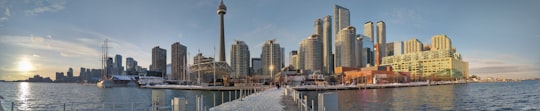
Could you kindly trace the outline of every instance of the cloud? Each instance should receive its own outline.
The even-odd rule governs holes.
[[[464,60],[469,62],[470,72],[469,70],[470,75],[475,75],[491,77],[517,78],[524,77],[528,78],[535,77],[540,77],[540,68],[538,63],[531,63],[523,62],[520,57],[514,55],[506,54],[501,54],[503,55],[488,56],[476,55],[472,55]]]
[[[11,17],[11,13],[9,8],[6,8],[5,11],[5,16],[9,17],[10,15]]]
[[[93,47],[82,44],[80,44],[76,42],[65,40],[46,39],[41,36],[37,36],[32,35],[28,36],[0,36],[2,39],[1,43],[18,46],[23,48],[26,49],[31,49],[48,51],[52,51],[61,53],[60,55],[64,56],[68,55],[68,57],[72,57],[75,55],[77,55],[89,57],[99,57],[100,51],[97,50]]]
[[[78,57],[81,55],[71,54],[64,52],[60,52],[59,54],[64,57]]]
[[[25,14],[28,16],[34,16],[42,13],[51,12],[56,12],[64,9],[65,8],[65,4],[67,3],[63,2],[52,2],[54,3],[50,3],[50,5],[46,6],[42,6],[41,3],[38,5],[38,7],[28,10],[25,11]]]

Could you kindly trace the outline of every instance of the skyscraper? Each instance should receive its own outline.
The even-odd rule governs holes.
[[[266,75],[269,76],[279,72],[280,68],[281,68],[282,54],[281,48],[279,44],[274,41],[276,40],[267,40],[263,46],[262,49],[261,60],[262,64],[261,69],[262,67],[262,75]]]
[[[107,57],[106,64],[106,69],[105,71],[107,75],[105,75],[109,77],[116,74],[113,73],[115,73],[114,70],[114,62],[112,57]]]
[[[262,74],[262,70],[261,66],[262,68],[262,63],[261,58],[252,58],[251,62],[252,74],[250,75],[258,75]]]
[[[394,42],[389,42],[391,43],[387,43],[385,44],[386,50],[386,54],[385,52],[386,55],[384,56],[393,56],[394,54]]]
[[[334,71],[334,67],[333,58],[332,53],[333,55],[332,48],[332,25],[332,20],[331,16],[324,16],[322,20],[323,20],[323,29],[322,34],[319,34],[319,38],[320,36],[322,41],[323,47],[323,68],[322,73],[327,74],[332,74]]]
[[[73,69],[70,67],[67,72],[67,77],[68,79],[72,79],[73,77]]]
[[[375,41],[374,40],[374,35],[373,22],[371,21],[369,21],[365,23],[364,26],[364,35],[368,37],[371,42]]]
[[[219,54],[218,61],[225,61],[225,53],[224,32],[224,16],[226,13],[227,8],[226,7],[222,0],[220,0],[220,2],[217,7],[217,13],[220,17],[220,41]]]
[[[404,54],[413,53],[419,52],[423,51],[423,47],[424,47],[422,43],[422,41],[421,43],[418,39],[414,39],[415,38],[405,41],[404,46]]]
[[[378,21],[377,24],[377,42],[378,48],[376,50],[378,51],[377,60],[378,58],[377,64],[381,64],[382,59],[386,54],[386,27],[384,22],[382,21]]]
[[[340,30],[348,26],[350,26],[350,13],[349,9],[343,7],[338,5],[334,5],[334,27],[335,33],[333,34],[337,35]]]
[[[178,42],[175,42],[171,47],[171,68],[172,80],[187,80],[188,76],[189,76],[187,73],[187,47],[183,45]]]
[[[374,47],[373,40],[370,39],[372,38],[366,37],[364,38],[362,38],[363,49],[362,50],[362,61],[361,65],[362,67],[373,66],[374,64],[374,53],[373,51]]]
[[[432,42],[431,49],[429,50],[434,51],[441,50],[443,49],[448,50],[452,49],[452,43],[450,39],[450,38],[443,34],[439,34],[441,35],[436,35],[432,37]]]
[[[124,67],[122,65],[122,56],[118,54],[115,56],[114,67],[113,65],[115,72],[115,74],[122,74],[122,73],[124,69]]]
[[[297,50],[293,50],[292,52],[291,50],[291,58],[290,56],[291,60],[291,64],[294,68],[295,69],[297,70],[299,67],[299,59],[298,55],[299,57],[298,52]]]
[[[131,57],[127,57],[126,60],[126,71],[127,75],[137,75],[138,73],[136,69],[136,68],[138,64],[136,60],[135,60]]]
[[[300,61],[299,66],[300,64],[300,69],[315,71],[322,71],[323,67],[323,60],[322,56],[323,46],[322,41],[318,35],[314,34],[301,41],[300,46],[300,51],[299,55]]]
[[[356,60],[356,55],[355,57],[356,49],[356,31],[355,27],[349,26],[348,27],[341,29],[335,39],[335,67],[357,67]]]
[[[367,40],[367,37],[363,35],[359,34],[357,34],[354,40],[355,40],[355,48],[354,46],[355,55],[354,57],[356,61],[355,60],[355,65],[357,68],[361,68],[362,66],[363,58],[362,60],[363,39],[366,38]]]
[[[230,75],[230,77],[238,78],[241,77],[245,77],[248,73],[249,75],[250,63],[250,54],[249,49],[247,45],[244,41],[235,41],[235,44],[232,45],[231,50],[231,64],[233,71],[233,75]]]
[[[157,46],[152,49],[152,64],[150,68],[150,70],[154,71],[158,71],[162,73],[162,74],[166,74],[166,50],[161,48],[158,46]]]

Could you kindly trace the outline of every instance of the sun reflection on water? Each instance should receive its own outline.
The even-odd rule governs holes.
[[[22,110],[28,110],[29,104],[28,99],[29,101],[30,96],[30,92],[31,90],[29,86],[29,83],[27,82],[21,82],[18,87],[18,99],[20,106],[18,107]]]

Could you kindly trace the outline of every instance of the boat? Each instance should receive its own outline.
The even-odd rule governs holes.
[[[103,88],[119,87],[132,86],[137,86],[137,82],[138,78],[137,76],[121,75],[112,75],[110,79],[104,79],[98,82],[97,85],[98,87]]]
[[[131,76],[127,75],[113,74],[109,75],[109,72],[117,72],[113,70],[112,71],[109,65],[112,63],[108,63],[110,59],[112,62],[112,58],[108,57],[107,53],[109,52],[107,51],[108,45],[108,39],[106,39],[103,46],[102,65],[103,70],[102,71],[102,77],[101,79],[96,85],[101,88],[107,88],[125,86],[137,86],[136,81],[138,80],[138,76]]]
[[[149,85],[155,85],[162,84],[164,83],[164,79],[162,77],[150,76],[140,76],[137,82],[137,83],[139,86],[144,85],[148,86]]]

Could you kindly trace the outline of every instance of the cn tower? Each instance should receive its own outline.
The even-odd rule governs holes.
[[[217,7],[217,13],[220,17],[220,39],[219,54],[218,61],[225,61],[225,51],[224,34],[224,16],[226,13],[226,9],[227,11],[225,4],[224,5],[223,0],[220,0],[220,2]]]

